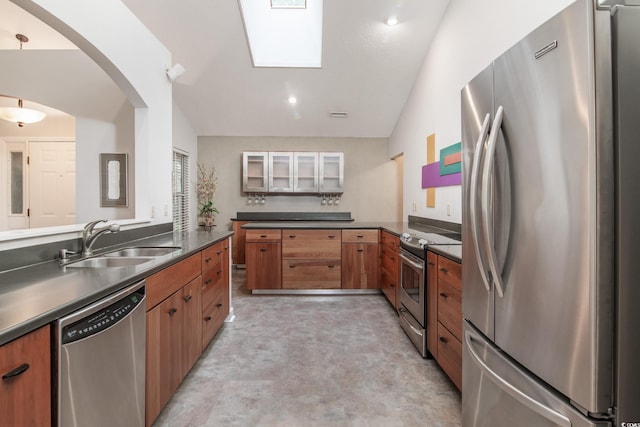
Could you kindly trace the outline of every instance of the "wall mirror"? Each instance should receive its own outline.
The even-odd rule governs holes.
[[[95,219],[127,219],[135,217],[133,171],[135,166],[134,147],[134,109],[120,89],[101,68],[83,52],[56,31],[8,0],[0,0],[0,61],[3,65],[3,77],[0,84],[0,106],[17,104],[17,99],[24,99],[23,107],[44,110],[47,116],[41,121],[20,127],[15,123],[0,119],[0,238],[16,230],[78,223],[82,224]],[[101,203],[100,153],[121,153],[125,155],[124,163],[112,163],[112,168],[118,165],[118,176],[128,180],[128,192],[112,186],[108,188],[107,203]],[[33,160],[42,159],[47,165],[36,175],[32,172]],[[46,189],[40,191],[33,184],[38,179],[51,185]],[[24,33],[29,39],[20,50],[20,43],[15,35]],[[18,195],[23,197],[24,203],[19,207]],[[33,202],[39,207],[34,211]]]

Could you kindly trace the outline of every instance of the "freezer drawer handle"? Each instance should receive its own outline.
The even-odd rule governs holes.
[[[478,365],[482,372],[498,386],[512,397],[516,399],[530,409],[549,420],[561,426],[572,427],[571,421],[562,414],[542,404],[526,394],[497,374],[481,359],[474,349],[473,337],[471,332],[465,331],[464,333],[465,343],[474,363]]]
[[[7,373],[2,376],[3,381],[4,380],[12,378],[18,376],[23,373],[29,369],[30,365],[26,363],[23,363],[23,364]]]

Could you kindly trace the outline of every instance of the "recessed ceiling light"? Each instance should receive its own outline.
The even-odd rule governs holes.
[[[302,9],[306,8],[306,0],[271,0],[271,8],[302,8]]]
[[[293,96],[291,96],[288,98],[288,102],[293,105],[297,103],[297,98]]]
[[[398,23],[398,19],[397,16],[393,15],[387,18],[386,23],[389,26],[393,26],[397,24]]]
[[[348,114],[347,112],[330,112],[329,114],[331,118],[347,118]]]

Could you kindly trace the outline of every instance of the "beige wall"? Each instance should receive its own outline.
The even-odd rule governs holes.
[[[379,222],[400,221],[402,213],[401,195],[398,189],[401,184],[398,171],[401,165],[388,157],[388,138],[380,138],[245,137],[202,136],[198,138],[198,162],[215,166],[218,179],[218,189],[213,203],[220,211],[216,221],[219,228],[228,223],[240,211],[253,211],[276,212],[292,211],[297,212],[313,212],[350,211],[355,221],[374,221]],[[339,206],[321,206],[319,197],[314,195],[296,196],[271,195],[267,197],[265,205],[256,206],[247,204],[247,199],[242,192],[242,152],[251,150],[258,151],[335,151],[344,153],[345,167],[344,193]],[[192,173],[194,182],[197,176]]]

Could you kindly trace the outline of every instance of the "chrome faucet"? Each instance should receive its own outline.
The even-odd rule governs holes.
[[[114,233],[120,231],[120,226],[117,224],[113,224],[105,226],[101,228],[94,229],[96,225],[102,222],[107,222],[107,220],[99,220],[90,222],[84,227],[82,239],[82,244],[83,248],[82,253],[83,256],[92,256],[92,250],[91,248],[97,238],[102,234],[110,232]]]

